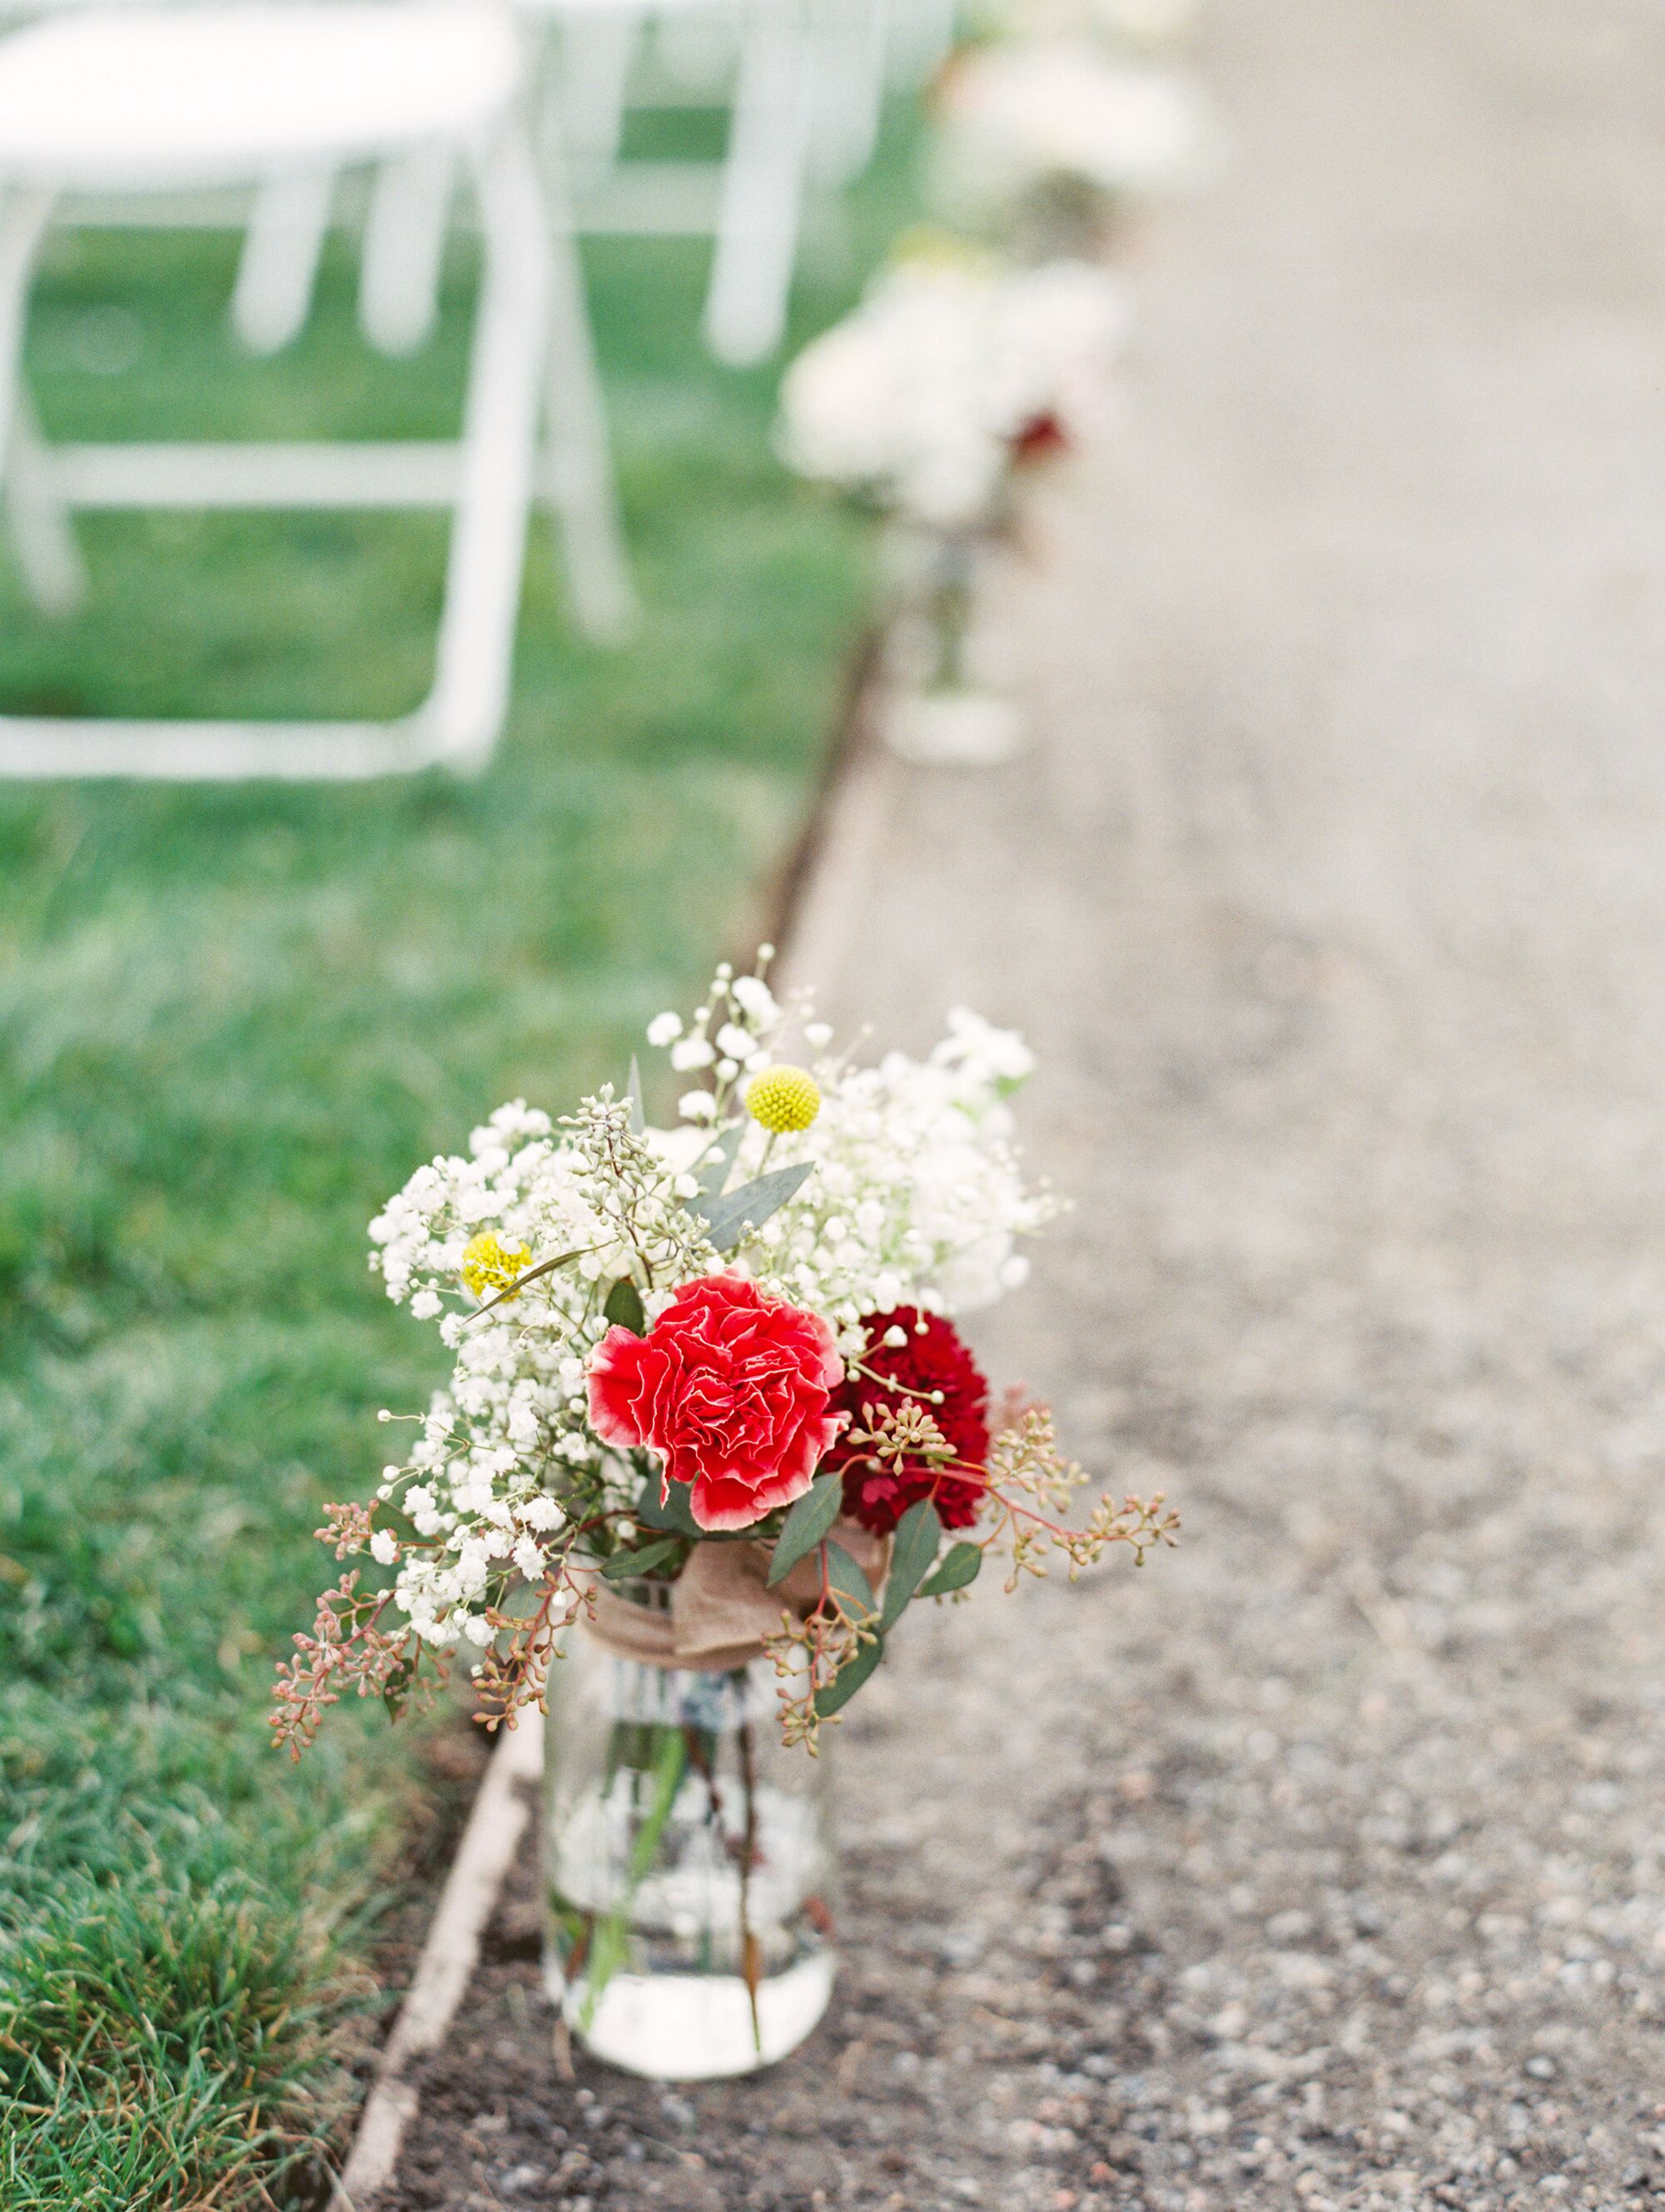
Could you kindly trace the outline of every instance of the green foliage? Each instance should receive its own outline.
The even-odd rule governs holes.
[[[672,1536],[655,1540],[643,1547],[616,1553],[602,1567],[601,1573],[609,1579],[623,1580],[647,1574],[684,1555],[685,1548],[681,1537]]]
[[[750,1231],[762,1225],[793,1197],[813,1170],[814,1162],[805,1162],[757,1177],[725,1194],[701,1197],[691,1201],[692,1210],[706,1219],[710,1243],[720,1254],[732,1251]]]
[[[826,1581],[828,1591],[852,1619],[872,1614],[876,1609],[876,1600],[872,1583],[864,1569],[842,1545],[829,1540],[825,1545]]]
[[[281,2187],[340,2107],[325,2066],[335,1992],[320,1935],[234,1871],[195,1883],[140,1859],[125,1869],[119,1884],[68,1873],[5,1929],[6,1978],[0,1993],[0,2198],[12,2212],[58,2212],[66,2206],[113,2212],[207,2201],[197,2192],[210,2174],[227,2199],[245,2184]],[[295,2004],[298,1988],[318,1993],[313,2004]]]
[[[776,1542],[767,1577],[769,1588],[778,1584],[798,1562],[823,1541],[839,1514],[842,1502],[843,1487],[842,1474],[829,1471],[815,1477],[807,1491],[791,1507]]]
[[[942,1563],[920,1587],[919,1595],[933,1597],[948,1595],[969,1586],[976,1578],[984,1558],[982,1548],[973,1543],[960,1540],[951,1547]]]
[[[654,1529],[675,1531],[695,1541],[705,1534],[692,1517],[690,1484],[669,1481],[663,1502],[660,1496],[661,1476],[655,1473],[645,1481],[636,1504],[636,1519],[645,1526]]]
[[[884,1642],[881,1634],[874,1633],[819,1691],[814,1698],[814,1715],[817,1721],[824,1721],[843,1708],[875,1671],[884,1657]]]
[[[905,1512],[897,1524],[890,1567],[879,1626],[887,1634],[907,1606],[934,1559],[942,1534],[940,1521],[930,1500],[921,1500]]]
[[[720,1194],[725,1188],[740,1145],[749,1125],[744,1118],[734,1121],[713,1142],[701,1162],[697,1180],[701,1198],[708,1200]]]
[[[683,242],[617,241],[589,260],[644,623],[617,653],[575,638],[549,529],[535,527],[510,731],[488,772],[344,788],[0,786],[0,2201],[9,2212],[235,2212],[290,2202],[338,2110],[331,2033],[366,1930],[343,1910],[380,1893],[398,1837],[425,1817],[410,1743],[374,1708],[341,1713],[300,1769],[276,1762],[264,1727],[272,1668],[331,1563],[313,1538],[325,1500],[366,1495],[388,1449],[375,1407],[419,1406],[440,1376],[431,1337],[390,1306],[365,1273],[363,1224],[412,1167],[514,1094],[559,1104],[617,1071],[650,1014],[696,988],[744,929],[804,811],[863,606],[860,532],[785,478],[768,446],[775,368],[736,376],[703,357],[696,337],[705,258]],[[390,714],[410,706],[428,680],[444,544],[438,518],[155,514],[86,517],[91,603],[62,623],[33,615],[0,545],[0,707],[43,713]],[[365,351],[354,328],[354,252],[337,240],[306,340],[275,363],[241,359],[225,331],[236,241],[226,234],[87,234],[53,242],[31,332],[30,376],[55,437],[443,435],[455,426],[472,269],[460,244],[448,265],[442,335],[418,361],[390,365]],[[857,210],[864,256],[896,226],[891,180],[880,177]],[[856,268],[802,288],[800,327],[823,323],[849,296]]]
[[[640,1292],[633,1281],[627,1276],[622,1277],[612,1285],[604,1307],[605,1316],[610,1322],[626,1328],[637,1336],[647,1334],[646,1315]]]

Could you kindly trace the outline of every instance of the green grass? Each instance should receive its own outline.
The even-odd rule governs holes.
[[[263,1725],[272,1666],[331,1562],[310,1537],[324,1499],[365,1492],[381,1456],[377,1405],[418,1403],[436,1376],[432,1341],[380,1297],[365,1270],[363,1224],[409,1170],[509,1095],[559,1103],[622,1066],[641,1021],[691,987],[751,915],[807,806],[865,605],[863,544],[854,526],[788,484],[767,447],[775,370],[734,376],[706,362],[695,338],[706,257],[693,245],[619,241],[590,256],[644,626],[618,653],[574,640],[545,531],[532,551],[511,732],[487,775],[344,788],[0,786],[0,2200],[9,2212],[116,2212],[285,2202],[340,2112],[331,2025],[358,1986],[371,1908],[428,1808],[409,1741],[348,1714],[299,1771],[269,1751]],[[92,605],[61,628],[35,620],[0,555],[0,707],[47,712],[397,712],[426,688],[440,580],[441,528],[428,519],[122,517],[88,521]],[[351,255],[335,253],[305,343],[273,365],[238,362],[223,333],[234,244],[223,235],[90,235],[53,248],[30,356],[40,410],[56,436],[443,433],[455,418],[470,271],[458,255],[441,339],[419,362],[390,366],[364,353],[351,327]],[[800,330],[835,313],[902,212],[895,161],[857,195],[852,248],[800,287]]]

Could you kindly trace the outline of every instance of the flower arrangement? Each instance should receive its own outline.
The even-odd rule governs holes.
[[[1013,269],[989,252],[937,240],[914,240],[891,258],[857,309],[800,352],[782,382],[778,445],[790,465],[801,473],[927,529],[951,533],[990,530],[1004,519],[1016,472],[1082,440],[1104,419],[1109,379],[1126,320],[1121,289],[1109,272],[1078,261]]]
[[[992,1554],[1004,1559],[1009,1587],[1060,1554],[1073,1572],[1117,1544],[1142,1558],[1176,1526],[1161,1498],[1103,1499],[1078,1522],[1063,1515],[1083,1476],[1062,1456],[1043,1407],[994,1403],[956,1322],[1023,1282],[1025,1243],[1056,1210],[1051,1194],[1024,1181],[1008,1100],[1032,1066],[1023,1040],[962,1010],[924,1060],[891,1053],[868,1066],[839,1048],[804,994],[775,996],[766,949],[750,975],[721,967],[690,1020],[663,1013],[647,1031],[682,1091],[671,1127],[647,1125],[638,1069],[559,1121],[518,1101],[495,1112],[461,1154],[421,1167],[371,1225],[372,1263],[390,1297],[436,1327],[455,1366],[370,1503],[328,1507],[327,1541],[392,1572],[382,1588],[346,1571],[280,1671],[273,1729],[296,1754],[343,1693],[383,1696],[396,1712],[465,1655],[489,1725],[544,1698],[564,1631],[619,1618],[622,1593],[650,1600],[669,1664],[701,1666],[738,1647],[766,1650],[777,1675],[782,1742],[815,1751],[819,1730],[872,1672],[909,1601],[964,1591]]]
[[[906,759],[929,764],[993,764],[1016,751],[1022,735],[993,639],[975,623],[978,557],[1014,520],[1018,480],[1085,441],[1108,416],[1110,377],[1125,319],[1121,289],[1109,272],[1076,261],[1016,269],[980,248],[918,240],[892,260],[857,310],[799,354],[782,385],[779,447],[794,469],[882,512],[890,520],[886,552],[892,608],[884,660],[890,684],[881,723],[886,742]]]
[[[935,91],[934,191],[941,206],[959,220],[994,230],[1037,256],[1090,250],[1100,244],[1109,222],[1128,203],[1193,186],[1207,167],[1211,128],[1202,95],[1183,70],[1116,55],[1093,34],[1043,34],[998,40],[963,49],[945,69]]]

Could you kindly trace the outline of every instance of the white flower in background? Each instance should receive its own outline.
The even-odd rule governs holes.
[[[739,1263],[779,1295],[825,1314],[854,1349],[862,1316],[910,1302],[953,1316],[993,1302],[1021,1279],[1018,1240],[1038,1229],[1055,1209],[1048,1195],[1027,1188],[1012,1142],[1012,1118],[1006,1097],[1033,1071],[1034,1057],[1017,1031],[997,1028],[966,1007],[952,1010],[945,1036],[923,1062],[897,1051],[864,1068],[829,1052],[834,1033],[799,1001],[784,1008],[772,1004],[755,1024],[761,1048],[783,1060],[794,1035],[815,1054],[810,1071],[821,1099],[809,1127],[770,1136],[757,1125],[744,1127],[731,1181],[807,1160],[815,1171],[766,1224]],[[649,1140],[669,1156],[670,1139],[650,1131]]]
[[[935,1048],[931,1056],[933,1065],[957,1069],[967,1083],[982,1089],[1015,1086],[1026,1080],[1035,1069],[1035,1056],[1018,1031],[996,1029],[972,1011],[963,1006],[951,1009],[947,1018],[949,1036]]]
[[[778,443],[788,464],[801,473],[868,498],[916,523],[943,532],[982,527],[996,518],[1014,465],[1036,432],[1044,428],[1052,442],[1075,443],[1092,434],[1107,414],[1111,374],[1127,319],[1120,289],[1109,273],[1082,262],[1012,270],[987,255],[941,250],[909,253],[884,271],[859,308],[803,349],[783,380]]]
[[[1055,185],[1075,185],[1111,197],[1141,197],[1188,189],[1206,174],[1212,131],[1203,94],[1188,73],[1109,55],[1091,39],[1063,36],[1014,40],[966,50],[950,64],[939,86],[936,188],[945,206],[984,216]]]
[[[996,38],[1073,36],[1093,39],[1116,51],[1148,56],[1170,55],[1194,44],[1200,26],[1197,0],[1013,0],[1010,6],[994,5],[972,11],[978,26]]]

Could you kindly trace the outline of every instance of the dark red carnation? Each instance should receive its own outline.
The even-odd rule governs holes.
[[[817,1315],[766,1297],[748,1279],[727,1273],[696,1280],[680,1290],[644,1337],[617,1326],[601,1340],[588,1363],[588,1395],[595,1433],[609,1444],[651,1448],[662,1457],[665,1480],[690,1485],[690,1510],[698,1526],[711,1530],[744,1529],[805,1492],[838,1428],[832,1397],[844,1374],[829,1327]]]
[[[869,1346],[861,1363],[869,1374],[848,1375],[833,1405],[866,1428],[865,1408],[906,1404],[905,1392],[916,1393],[963,1464],[981,1470],[986,1461],[990,1442],[987,1381],[951,1322],[910,1307],[863,1317]],[[945,1526],[962,1528],[975,1521],[987,1492],[983,1480],[951,1473],[942,1474],[927,1460],[881,1467],[862,1454],[861,1447],[840,1441],[823,1464],[843,1470],[845,1512],[877,1534],[889,1532],[911,1504],[930,1495]],[[903,1331],[904,1342],[892,1348],[883,1340],[892,1328]],[[943,1402],[931,1404],[931,1394],[940,1391]]]

